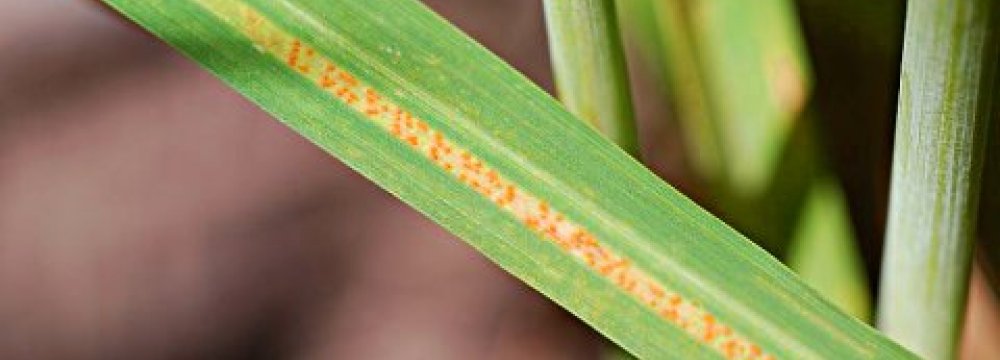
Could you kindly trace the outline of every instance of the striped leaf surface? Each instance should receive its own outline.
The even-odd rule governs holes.
[[[468,242],[486,256],[633,353],[643,358],[907,358],[910,354],[865,325],[836,310],[769,255],[666,184],[514,70],[418,2],[394,0],[345,1],[271,0],[110,0],[106,2],[176,47],[299,133]]]

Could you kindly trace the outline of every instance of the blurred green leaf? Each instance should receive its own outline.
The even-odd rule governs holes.
[[[814,182],[811,188],[788,255],[788,265],[798,273],[806,282],[815,287],[843,310],[859,319],[868,320],[871,313],[871,300],[857,248],[853,240],[851,224],[847,214],[844,197],[836,183],[831,179],[821,179]]]

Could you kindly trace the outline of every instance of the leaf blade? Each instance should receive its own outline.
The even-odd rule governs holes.
[[[690,328],[662,316],[622,280],[651,281],[679,294],[691,315],[711,314],[734,333],[718,339],[733,339],[739,351],[750,352],[752,343],[779,357],[818,357],[829,354],[859,357],[906,355],[905,351],[835,309],[802,284],[771,257],[654,176],[619,149],[572,116],[530,82],[419,4],[405,1],[338,2],[201,0],[161,1],[112,0],[108,2],[200,62],[297,131],[470,243],[496,262],[641,357],[711,358],[728,355],[721,341],[702,341],[693,335],[705,321]],[[342,67],[361,84],[351,89],[359,98],[367,88],[377,91],[388,103],[403,109],[429,128],[414,145],[391,129],[396,120],[366,115],[367,109],[322,86],[322,75],[297,68],[302,63],[290,59],[295,38],[301,41],[296,55],[312,49],[319,59]],[[426,143],[439,133],[458,151],[464,149],[526,195],[536,210],[503,205],[433,159]],[[563,247],[559,238],[531,225],[525,214],[539,216],[541,200],[567,221],[591,234],[605,250],[633,265],[610,275]],[[276,29],[254,39],[247,33],[243,7],[268,19]],[[290,56],[282,60],[268,51],[267,35],[281,38],[276,47]],[[242,9],[233,14],[227,5]]]

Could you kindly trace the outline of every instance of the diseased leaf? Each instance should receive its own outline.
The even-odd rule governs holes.
[[[264,0],[110,0],[106,1],[194,59],[295,130],[460,237],[508,271],[564,307],[636,355],[646,358],[908,358],[912,355],[863,324],[838,311],[766,253],[671,188],[511,68],[417,2],[394,0],[348,1]]]

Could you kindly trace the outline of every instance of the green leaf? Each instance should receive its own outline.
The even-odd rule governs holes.
[[[634,13],[630,16],[639,20],[632,26],[648,28],[639,30],[648,33],[649,22],[653,22],[658,29],[658,48],[662,54],[659,58],[666,64],[664,68],[681,123],[690,140],[688,146],[695,165],[704,175],[742,197],[760,196],[776,176],[786,143],[805,107],[811,87],[808,67],[793,8],[787,0],[761,0],[750,2],[735,0],[624,0],[622,7]],[[653,15],[653,20],[643,19]]]
[[[511,273],[566,308],[634,354],[646,358],[910,358],[910,354],[870,328],[835,309],[768,254],[672,189],[514,70],[417,2],[394,0],[353,1],[107,0],[109,4],[187,54],[298,132],[457,235]]]
[[[722,148],[728,162],[728,180],[732,188],[740,195],[755,195],[764,190],[776,173],[787,138],[806,105],[810,90],[810,78],[793,6],[786,0],[758,0],[751,3],[743,0],[691,0],[686,2],[691,31],[706,74],[706,86],[709,96],[715,103],[713,114],[717,116]]]
[[[680,129],[683,133],[685,153],[698,176],[714,183],[725,179],[725,167],[716,123],[711,111],[712,101],[708,98],[704,69],[700,66],[697,54],[681,2],[673,0],[658,1],[654,0],[621,0],[616,3],[623,21],[623,31],[650,65],[662,78],[669,96],[674,117],[680,124]]]
[[[813,182],[808,194],[802,217],[799,221],[788,255],[788,265],[800,275],[802,279],[817,289],[846,312],[862,320],[869,319],[871,311],[870,296],[858,251],[853,238],[851,225],[843,195],[839,187],[833,179],[819,179]]]
[[[879,311],[879,327],[921,356],[933,359],[953,358],[956,353],[966,302],[984,144],[992,112],[997,58],[997,2],[992,0],[912,0],[908,2],[896,130],[893,168]]]

